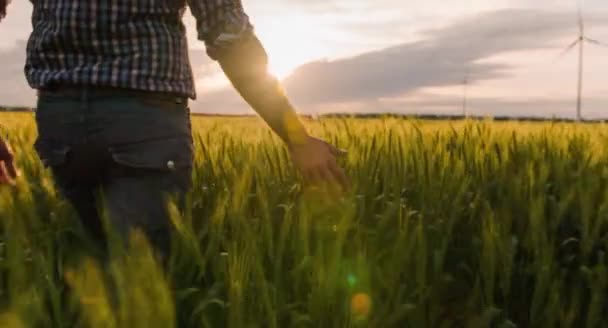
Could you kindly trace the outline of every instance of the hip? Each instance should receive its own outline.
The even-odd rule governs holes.
[[[56,167],[65,164],[70,155],[76,149],[96,149],[107,153],[112,162],[135,169],[163,171],[186,170],[192,168],[193,154],[193,147],[190,118],[187,99],[173,94],[145,92],[107,88],[93,88],[64,87],[60,88],[40,90],[36,112],[36,121],[39,134],[34,147],[46,167]]]

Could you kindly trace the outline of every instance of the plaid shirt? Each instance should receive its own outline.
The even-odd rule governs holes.
[[[38,89],[56,83],[116,87],[152,91],[177,93],[195,99],[196,95],[193,76],[188,55],[188,46],[182,18],[187,4],[190,8],[197,21],[198,38],[206,43],[208,54],[214,59],[214,54],[236,43],[254,32],[240,0],[31,0],[34,8],[32,17],[33,31],[28,42],[25,73],[31,87]]]

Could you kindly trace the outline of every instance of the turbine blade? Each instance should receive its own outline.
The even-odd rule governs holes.
[[[579,25],[581,32],[584,31],[584,26],[583,11],[582,6],[583,8],[582,0],[579,0],[578,3],[578,19]]]
[[[604,47],[608,47],[608,44],[606,44],[597,40],[585,37],[585,41],[586,41],[595,45],[601,46]]]
[[[564,49],[556,59],[560,59],[571,51],[575,46],[579,44],[580,40],[578,39],[577,39],[572,43],[571,43],[568,47]]]

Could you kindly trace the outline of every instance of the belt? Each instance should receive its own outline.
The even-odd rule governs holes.
[[[100,97],[117,96],[141,96],[145,97],[154,96],[159,96],[175,98],[185,101],[187,100],[187,96],[179,93],[158,91],[150,91],[116,87],[83,85],[67,84],[61,84],[53,83],[38,89],[38,95],[40,96],[58,94],[66,96],[80,97],[85,91],[90,97],[102,96]]]

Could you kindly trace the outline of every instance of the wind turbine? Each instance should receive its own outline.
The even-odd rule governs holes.
[[[464,118],[468,118],[468,97],[469,77],[469,69],[467,69],[465,73],[465,76],[463,82],[463,99],[462,114]]]
[[[579,34],[576,40],[572,43],[564,50],[560,56],[561,57],[568,53],[577,46],[579,47],[578,81],[577,100],[577,120],[580,121],[582,120],[582,103],[583,81],[584,59],[584,45],[588,43],[605,47],[608,46],[599,41],[588,37],[585,34],[585,28],[584,21],[582,13],[582,6],[579,1],[578,12]]]

